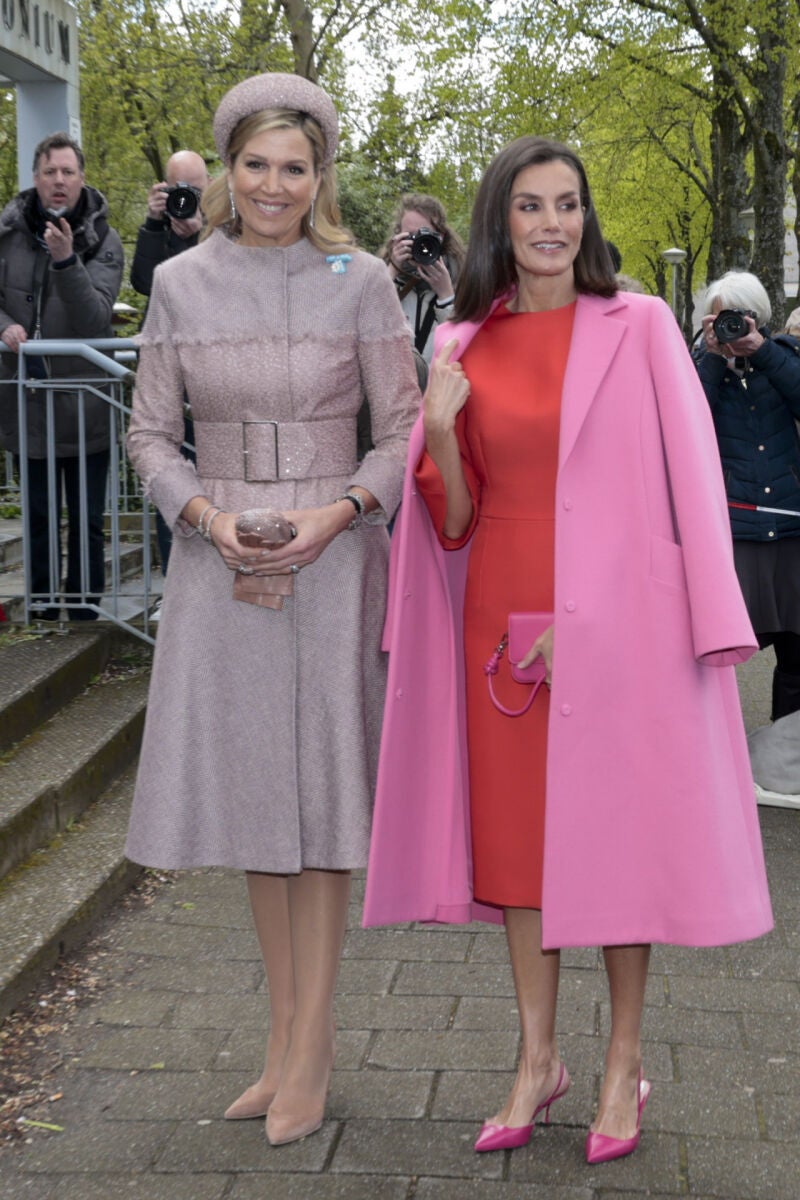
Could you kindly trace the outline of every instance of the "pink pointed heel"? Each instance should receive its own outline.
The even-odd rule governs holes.
[[[638,1084],[638,1108],[636,1133],[629,1139],[618,1139],[590,1131],[587,1136],[585,1148],[586,1162],[592,1165],[606,1162],[629,1155],[637,1148],[640,1138],[642,1114],[651,1091],[651,1083],[643,1078],[640,1070]]]
[[[570,1086],[570,1078],[562,1062],[557,1084],[552,1094],[535,1108],[530,1124],[518,1127],[499,1125],[485,1122],[474,1145],[475,1152],[484,1152],[505,1149],[513,1149],[526,1145],[530,1140],[538,1114],[544,1110],[544,1124],[550,1124],[550,1109],[553,1103],[565,1095]]]

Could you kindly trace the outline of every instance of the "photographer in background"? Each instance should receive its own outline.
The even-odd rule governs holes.
[[[131,269],[131,284],[138,293],[150,297],[155,268],[161,263],[196,245],[204,222],[199,202],[210,179],[205,161],[198,153],[184,149],[172,155],[166,165],[166,180],[154,184],[149,191],[147,218],[138,233],[135,253]],[[171,533],[157,510],[156,515],[156,531],[162,574],[166,575],[172,541]],[[194,432],[187,404],[184,431],[185,442],[194,445]],[[160,614],[160,600],[151,615],[151,620],[158,621]],[[194,461],[194,452],[183,448],[184,457]]]
[[[800,360],[789,337],[770,335],[771,306],[766,291],[756,276],[745,272],[729,272],[707,288],[702,326],[703,338],[693,357],[713,415],[726,486],[737,572],[752,623],[761,647],[773,644],[777,663],[773,678],[772,721],[800,710],[800,441],[794,419],[800,418]]]
[[[209,174],[204,159],[194,151],[183,150],[172,155],[166,165],[166,180],[154,184],[149,191],[147,205],[147,218],[138,233],[135,253],[131,269],[131,284],[138,293],[150,297],[155,267],[167,259],[196,245],[203,223],[199,202],[203,192],[209,181]]]
[[[62,130],[41,140],[33,153],[33,186],[12,198],[0,215],[0,448],[19,454],[17,381],[20,345],[31,339],[93,339],[113,337],[112,313],[123,273],[123,248],[118,234],[109,224],[106,197],[85,182],[85,157],[79,144]],[[77,356],[27,357],[28,376],[54,380],[52,418],[48,413],[48,396],[44,390],[30,391],[27,397],[27,502],[30,525],[31,590],[37,597],[61,592],[61,554],[50,543],[50,529],[60,528],[62,489],[68,514],[67,567],[64,591],[73,598],[85,592],[88,602],[98,607],[104,587],[104,507],[110,456],[109,405],[95,389],[58,391],[58,379],[86,380],[105,372]],[[95,620],[98,614],[93,608],[67,604],[70,620]],[[58,603],[37,612],[37,618],[56,621],[61,616]],[[82,524],[81,509],[85,497],[86,525]],[[51,487],[50,464],[54,466],[55,487]],[[83,559],[88,560],[88,579],[84,578]],[[54,450],[55,464],[47,462]]]
[[[380,253],[394,278],[405,315],[411,329],[415,348],[429,365],[433,350],[433,332],[436,325],[451,318],[456,279],[464,261],[465,249],[457,233],[448,226],[444,207],[435,197],[411,192],[403,196],[398,205],[390,234]]]

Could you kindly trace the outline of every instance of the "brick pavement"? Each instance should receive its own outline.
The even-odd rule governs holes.
[[[64,1062],[51,1084],[64,1098],[26,1115],[63,1126],[61,1133],[31,1128],[27,1142],[4,1152],[0,1161],[0,1200],[352,1200],[670,1200],[798,1200],[800,1182],[800,812],[764,808],[761,812],[777,925],[775,932],[756,943],[706,951],[656,947],[644,1019],[646,1069],[654,1084],[639,1150],[629,1159],[590,1169],[582,1159],[583,1139],[597,1094],[609,1016],[605,979],[596,950],[565,952],[559,1013],[560,1044],[575,1082],[526,1149],[478,1156],[470,1149],[481,1119],[499,1106],[512,1078],[518,1043],[512,984],[502,932],[488,927],[359,929],[362,878],[356,880],[337,1003],[338,1054],[326,1120],[321,1132],[295,1145],[273,1148],[264,1139],[262,1121],[227,1123],[220,1118],[226,1104],[251,1082],[263,1053],[266,996],[241,875],[220,871],[186,872],[159,889],[151,906],[116,909],[99,934],[107,986],[58,1037]],[[759,717],[764,687],[743,688],[750,724]]]

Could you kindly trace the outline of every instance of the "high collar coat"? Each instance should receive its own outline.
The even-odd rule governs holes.
[[[757,647],[734,571],[729,523],[713,424],[693,365],[668,306],[655,298],[620,292],[615,298],[579,296],[564,384],[556,497],[555,646],[549,725],[542,922],[544,947],[659,942],[693,945],[723,944],[764,934],[772,921],[755,801],[733,664],[747,660]],[[367,925],[413,920],[436,921],[500,920],[501,912],[473,902],[463,696],[462,606],[468,549],[443,551],[412,476],[425,441],[419,420],[411,436],[403,502],[395,534],[384,645],[391,654],[364,919]],[[437,347],[455,336],[460,356],[481,325],[464,322],[437,330]]]

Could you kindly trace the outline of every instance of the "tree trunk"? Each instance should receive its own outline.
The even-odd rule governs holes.
[[[782,326],[786,300],[784,280],[786,172],[788,155],[784,125],[784,95],[787,49],[783,31],[762,31],[758,38],[761,69],[753,102],[754,138],[753,206],[755,211],[755,233],[752,268],[767,290],[773,309],[773,324]]]
[[[748,137],[741,129],[739,112],[716,70],[712,74],[713,103],[711,137],[713,194],[715,199],[712,209],[712,222],[707,269],[708,280],[714,280],[730,269],[748,269],[751,253],[749,235],[740,214],[748,207],[749,182],[745,159],[748,147]]]
[[[280,0],[288,23],[296,73],[315,83],[318,81],[318,70],[316,58],[316,48],[313,29],[313,14],[309,6],[302,0]]]

